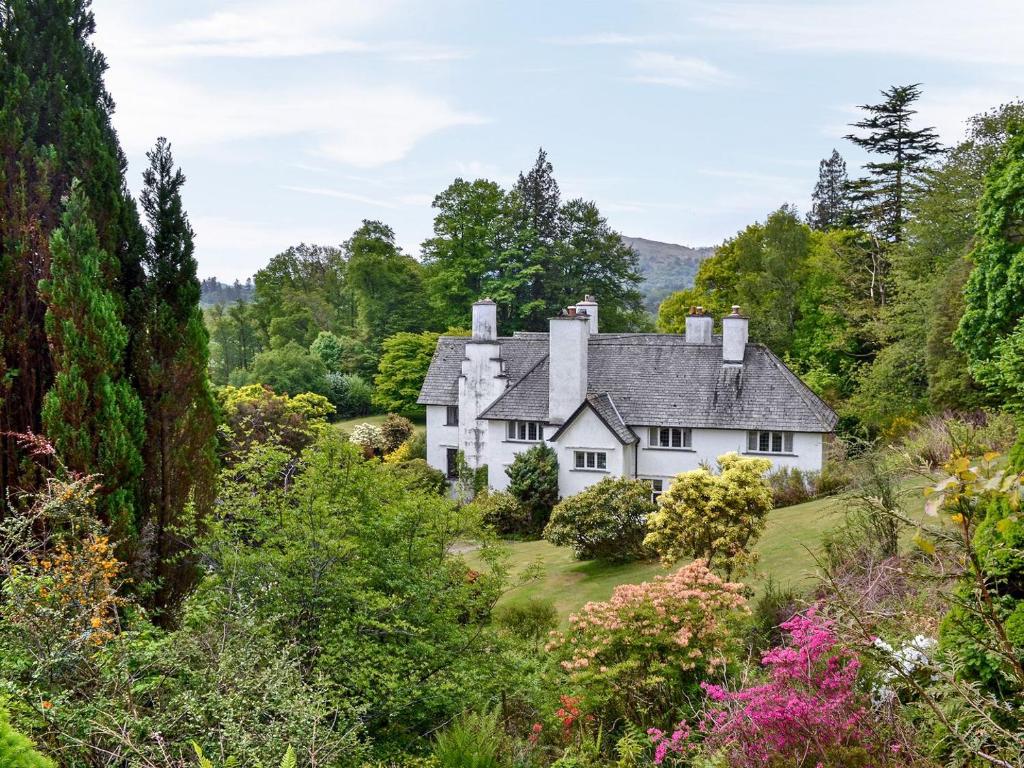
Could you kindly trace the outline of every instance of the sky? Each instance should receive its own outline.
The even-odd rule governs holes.
[[[676,0],[245,0],[241,2],[94,0],[96,43],[108,58],[107,86],[115,101],[114,123],[129,160],[129,184],[137,192],[149,147],[165,135],[187,177],[184,200],[195,232],[200,276],[244,280],[290,244],[341,244],[364,219],[380,219],[394,228],[398,243],[413,256],[432,231],[431,199],[457,177],[491,179],[507,186],[534,162],[539,146],[547,151],[564,197],[592,199],[621,234],[694,246],[715,245],[786,202],[807,211],[820,160],[839,148],[854,174],[866,157],[842,137],[860,114],[856,105],[879,102],[879,91],[893,84],[924,83],[917,125],[933,125],[947,144],[962,137],[966,118],[1024,94],[1024,3],[1019,0],[800,0],[723,2]]]

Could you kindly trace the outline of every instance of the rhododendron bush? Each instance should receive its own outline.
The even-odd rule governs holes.
[[[881,736],[865,696],[855,688],[861,663],[853,652],[840,646],[832,624],[811,610],[780,625],[789,635],[789,643],[769,650],[761,658],[770,678],[767,682],[731,691],[717,684],[701,683],[710,703],[697,723],[695,735],[686,723],[681,723],[671,735],[653,728],[648,732],[655,746],[656,764],[699,750],[722,758],[725,764],[738,768],[765,768],[778,765],[813,768],[902,764],[903,750],[900,744],[887,743]]]
[[[609,601],[588,603],[578,614],[571,616],[568,631],[553,633],[547,648],[555,653],[573,691],[579,695],[584,710],[594,713],[606,725],[625,717],[637,724],[680,715],[680,704],[700,694],[698,683],[727,664],[735,645],[728,615],[745,606],[742,585],[723,581],[701,561],[696,561],[673,573],[641,584],[618,586]]]

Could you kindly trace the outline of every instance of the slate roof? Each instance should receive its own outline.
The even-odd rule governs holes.
[[[600,334],[590,337],[588,356],[588,393],[608,397],[591,403],[601,416],[612,403],[623,426],[675,425],[699,428],[764,429],[811,432],[832,432],[838,416],[799,380],[774,354],[760,344],[747,344],[743,366],[723,365],[720,338],[707,345],[686,343],[682,334]],[[547,421],[548,399],[547,333],[529,333],[499,339],[510,386],[480,417],[501,420],[515,419]],[[419,399],[420,404],[457,405],[457,389],[466,338],[441,337]]]
[[[606,393],[590,394],[576,410],[548,440],[556,441],[562,433],[577,417],[584,409],[588,408],[594,411],[598,417],[620,442],[625,445],[630,445],[639,441],[638,436],[624,422],[611,397]]]

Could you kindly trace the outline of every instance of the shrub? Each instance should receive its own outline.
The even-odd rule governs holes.
[[[684,556],[696,557],[706,560],[713,566],[723,568],[727,575],[738,567],[742,568],[754,561],[755,557],[750,549],[763,530],[767,514],[772,508],[771,490],[764,476],[771,464],[768,460],[759,458],[743,458],[734,452],[718,457],[720,473],[716,475],[704,468],[681,473],[659,500],[658,510],[648,521],[649,534],[644,542],[657,551],[665,561],[671,563]]]
[[[383,449],[384,443],[384,439],[380,427],[369,423],[362,423],[355,426],[352,431],[349,438],[351,443],[361,446],[365,452],[370,453]]]
[[[415,428],[414,424],[408,419],[397,414],[391,413],[386,418],[380,428],[383,441],[383,449],[386,454],[395,450],[413,435]]]
[[[532,530],[532,521],[530,515],[514,496],[507,492],[484,491],[474,498],[471,504],[480,516],[481,521],[501,536],[509,536],[528,535]]]
[[[741,584],[725,582],[709,570],[704,562],[698,560],[669,575],[636,585],[629,584],[616,587],[609,602],[589,603],[569,619],[568,631],[552,633],[548,649],[554,653],[574,690],[581,694],[583,706],[609,727],[622,718],[634,723],[655,722],[670,715],[687,700],[699,694],[698,682],[726,667],[735,648],[729,616],[746,605]]]
[[[927,418],[910,430],[900,443],[901,450],[915,463],[937,470],[948,462],[954,454],[967,455],[980,455],[990,451],[1006,452],[1014,442],[1017,432],[1017,425],[1012,415],[1001,411],[978,411],[970,414],[935,416]]]
[[[426,434],[425,431],[417,431],[411,436],[407,442],[409,449],[409,459],[421,459],[426,460],[427,456]]]
[[[220,432],[223,451],[233,460],[243,456],[254,444],[275,443],[297,454],[310,445],[328,429],[327,418],[334,410],[329,402],[321,396],[310,393],[303,393],[294,397],[276,394],[268,387],[258,384],[241,387],[226,386],[216,389],[216,396],[222,413],[223,423]]]
[[[791,587],[781,587],[769,576],[762,592],[753,605],[750,624],[747,634],[747,646],[749,650],[758,654],[772,646],[781,644],[784,638],[784,634],[780,626],[798,611],[799,592]]]
[[[790,635],[790,643],[766,652],[761,661],[769,670],[770,682],[730,691],[716,684],[701,684],[712,702],[698,724],[703,740],[699,748],[738,768],[760,768],[771,765],[784,765],[796,768],[844,768],[857,765],[881,765],[903,764],[903,757],[875,733],[870,710],[856,686],[860,662],[852,652],[840,648],[832,624],[817,617],[813,611],[795,616],[781,626]],[[661,764],[669,752],[688,752],[690,728],[682,722],[671,737],[655,729],[649,732],[656,745],[655,762]]]
[[[448,489],[448,482],[445,473],[432,467],[423,459],[411,459],[397,463],[390,463],[386,465],[404,485],[409,490],[417,490],[441,496],[445,495]]]
[[[325,378],[326,385],[325,393],[332,404],[336,407],[338,415],[343,418],[348,418],[369,415],[372,411],[372,402],[373,390],[372,386],[357,374],[345,374],[338,372],[329,372]]]
[[[553,449],[542,443],[516,455],[506,472],[510,480],[508,490],[522,505],[527,512],[531,521],[531,533],[539,533],[548,522],[551,512],[558,500],[558,468],[557,455]]]
[[[402,463],[410,459],[410,445],[408,441],[404,442],[394,450],[384,455],[383,460],[385,464],[395,464]]]
[[[500,768],[503,764],[500,755],[504,739],[496,713],[477,713],[469,712],[461,715],[446,729],[438,733],[434,747],[434,756],[441,768]]]
[[[607,477],[577,494],[563,500],[554,508],[549,522],[544,531],[544,537],[555,545],[570,546],[576,559],[596,559],[619,562],[643,559],[649,552],[644,545],[647,518],[657,510],[652,500],[649,485],[641,480]]]
[[[806,472],[794,467],[780,467],[766,475],[772,492],[773,505],[776,509],[806,502],[815,498],[816,472]]]
[[[495,623],[503,630],[522,640],[537,643],[557,626],[558,616],[553,601],[544,599],[528,599],[499,607],[494,613]]]
[[[264,384],[269,386],[276,392],[293,395],[303,392],[325,393],[326,389],[325,375],[328,371],[320,359],[301,346],[292,341],[281,347],[265,350],[256,355],[249,378],[252,383]]]

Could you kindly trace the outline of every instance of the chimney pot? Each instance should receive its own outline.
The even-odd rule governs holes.
[[[480,341],[494,341],[497,337],[497,305],[491,300],[486,298],[476,302],[472,306],[472,339]]]
[[[575,317],[576,315],[576,307],[572,306],[571,306],[567,308],[567,316],[570,317]]]
[[[740,309],[739,305],[733,305],[731,314],[723,318],[722,326],[723,330],[722,339],[723,363],[742,364],[745,356],[745,350],[748,340],[749,322],[747,318],[740,314]]]

